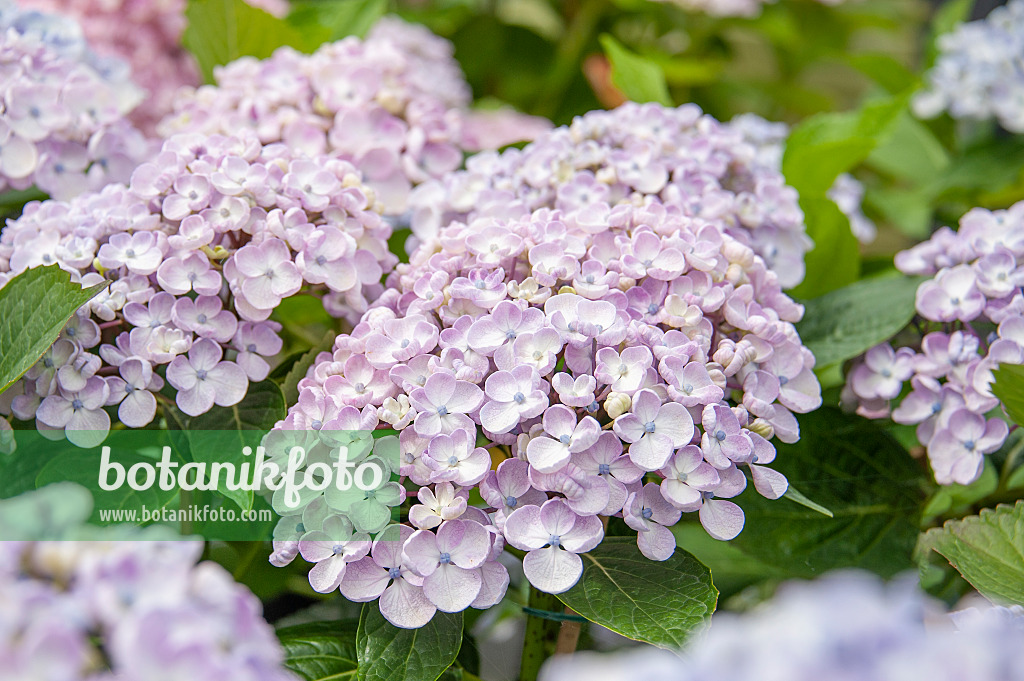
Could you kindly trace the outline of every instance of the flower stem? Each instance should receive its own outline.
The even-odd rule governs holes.
[[[541,667],[546,659],[555,653],[561,623],[528,614],[519,681],[536,681]],[[559,600],[553,595],[542,592],[530,586],[529,607],[536,610],[553,611],[561,611],[562,606]]]

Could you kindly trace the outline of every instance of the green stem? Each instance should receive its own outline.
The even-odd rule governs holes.
[[[562,96],[578,72],[584,51],[593,39],[594,33],[604,12],[606,5],[605,0],[582,0],[578,10],[574,15],[556,50],[554,62],[538,97],[534,113],[551,118],[557,113]]]
[[[559,622],[544,619],[528,614],[519,681],[536,681],[541,667],[546,659],[554,654],[560,626]],[[542,592],[531,586],[528,605],[534,609],[560,612],[563,606],[556,596]]]

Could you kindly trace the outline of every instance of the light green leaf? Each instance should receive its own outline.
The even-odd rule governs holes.
[[[335,41],[350,35],[364,37],[377,20],[387,12],[388,0],[302,0],[293,2],[287,20],[288,24],[304,32],[317,35],[319,42]]]
[[[297,674],[305,681],[338,681],[355,677],[358,664],[356,648],[357,622],[353,621],[317,622],[289,627],[278,630],[277,634],[285,653],[284,665]]]
[[[393,681],[398,678],[407,681],[436,681],[454,662],[461,647],[463,636],[463,614],[437,612],[428,624],[418,629],[401,629],[393,626],[381,615],[377,602],[364,604],[360,616],[357,635],[358,681]]]
[[[34,364],[58,338],[65,325],[75,312],[108,285],[103,283],[84,289],[78,284],[70,281],[70,274],[54,265],[29,269],[10,280],[0,290],[0,393],[4,392]]]
[[[993,393],[1002,403],[1011,419],[1019,425],[1024,424],[1024,366],[1014,365],[1000,365],[993,373],[995,380],[991,388]]]
[[[277,48],[287,45],[305,52],[312,52],[319,44],[319,35],[304,34],[283,19],[279,19],[241,0],[189,0],[186,10],[187,28],[182,38],[183,45],[196,57],[205,82],[214,83],[213,71],[214,67],[227,64],[243,56],[251,56],[261,59],[269,57]]]
[[[850,228],[848,219],[830,198],[808,197],[800,198],[800,205],[804,212],[808,236],[814,241],[814,247],[805,257],[806,272],[803,282],[788,293],[798,298],[814,297],[840,288],[857,280],[860,273],[859,245]]]
[[[950,163],[949,156],[944,147],[929,129],[907,112],[903,112],[896,119],[890,136],[873,150],[865,161],[873,168],[896,178],[907,180],[917,184],[935,179]]]
[[[834,518],[833,512],[824,506],[815,502],[807,497],[793,486],[789,485],[786,492],[783,496],[797,503],[813,510],[829,518]]]
[[[787,142],[783,160],[783,171],[788,183],[800,192],[801,198],[824,195],[841,173],[849,171],[865,159],[881,140],[885,139],[898,116],[906,109],[909,94],[869,101],[856,111],[836,113],[822,113],[808,118],[794,128]]]
[[[611,79],[614,85],[620,89],[630,100],[637,102],[657,102],[667,106],[673,106],[663,71],[657,64],[630,51],[608,34],[602,34],[599,39],[612,67]]]
[[[913,567],[912,553],[919,533],[919,519],[924,498],[924,481],[921,468],[895,439],[874,422],[829,407],[799,417],[801,436],[797,444],[776,444],[778,456],[773,466],[809,497],[832,511],[832,519],[787,500],[766,500],[749,487],[736,501],[746,513],[746,526],[733,543],[745,552],[796,577],[811,577],[833,569],[852,567],[871,570],[887,578]]]
[[[678,547],[670,560],[654,564],[639,551],[634,537],[606,537],[596,549],[583,555],[584,573],[575,587],[557,597],[567,606],[585,618],[629,638],[669,649],[679,649],[691,634],[705,626],[716,607],[718,592],[712,583],[709,570],[690,554]]]
[[[929,530],[923,538],[924,545],[940,553],[983,595],[997,603],[1024,605],[1024,501],[1018,501],[1015,506],[1000,505],[994,509],[983,509],[979,515],[945,523],[943,527]]]
[[[921,279],[899,276],[863,280],[805,302],[805,315],[797,325],[801,339],[817,358],[816,368],[824,368],[857,356],[879,343],[886,341],[902,329],[914,317],[916,291]]]

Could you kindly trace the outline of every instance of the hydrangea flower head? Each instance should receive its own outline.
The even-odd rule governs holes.
[[[281,351],[280,325],[268,317],[283,300],[303,290],[321,294],[328,313],[354,320],[382,290],[381,277],[397,260],[386,250],[391,228],[373,208],[374,197],[351,164],[327,157],[295,157],[282,145],[261,145],[251,132],[234,137],[183,135],[168,139],[157,157],[135,169],[129,185],[112,185],[68,202],[50,201],[29,204],[20,219],[11,222],[0,237],[0,272],[13,275],[36,266],[57,264],[84,285],[107,284],[106,290],[76,313],[58,341],[12,390],[1,411],[46,427],[66,430],[69,439],[102,436],[110,424],[104,407],[116,405],[123,424],[139,428],[153,421],[157,406],[154,394],[167,383],[176,390],[177,407],[193,417],[218,406],[236,405],[246,394],[250,382],[265,380],[271,368],[267,360]],[[353,384],[341,387],[368,400],[391,394],[365,360],[346,365]],[[329,196],[318,192],[319,185],[331,185]]]
[[[439,610],[481,607],[500,599],[508,573],[497,559],[506,543],[525,553],[525,576],[539,589],[557,594],[573,587],[583,570],[579,555],[599,544],[605,535],[601,516],[619,516],[638,533],[638,548],[651,560],[667,560],[676,549],[670,526],[694,511],[713,538],[732,539],[743,529],[743,511],[732,500],[746,487],[748,470],[758,491],[773,500],[786,492],[786,479],[769,467],[775,455],[772,437],[791,443],[800,436],[794,414],[818,407],[821,398],[810,355],[793,327],[803,310],[783,293],[777,277],[751,248],[710,223],[654,201],[647,204],[593,205],[565,211],[510,206],[503,217],[484,216],[448,226],[388,277],[389,288],[349,334],[340,336],[300,383],[300,400],[273,433],[301,435],[313,414],[359,413],[362,426],[399,429],[400,474],[419,500],[400,521],[419,531],[391,530],[388,559],[373,560],[416,607],[416,622]],[[390,382],[367,400],[345,389],[354,358],[363,359]],[[366,562],[368,571],[379,576],[372,589],[353,588],[364,600],[375,598],[386,583],[380,571]],[[396,626],[417,626],[382,602],[382,611]],[[445,566],[446,588],[432,582],[439,566]],[[478,487],[484,507],[472,506],[470,492]],[[462,541],[471,541],[473,560],[461,555]],[[471,238],[486,232],[495,248]]]
[[[848,375],[845,394],[862,415],[873,418],[890,417],[898,423],[917,426],[917,438],[926,449],[937,483],[970,484],[982,474],[985,455],[998,450],[1010,432],[1005,419],[987,417],[1001,403],[992,393],[993,370],[1002,364],[1024,364],[1024,247],[1024,202],[1005,210],[993,211],[977,208],[962,217],[958,233],[942,227],[931,239],[896,255],[896,265],[904,273],[931,277],[917,287],[916,302],[920,333],[905,347],[894,348],[888,343],[879,344],[857,360]],[[909,381],[910,391],[904,394],[904,387]]]
[[[142,100],[142,93],[130,79],[126,65],[117,60],[98,56],[86,42],[79,25],[67,17],[20,10],[9,0],[0,3],[0,66],[5,74],[0,90],[4,104],[0,119],[0,190],[25,189],[33,185],[56,198],[70,198],[85,191],[98,189],[112,182],[127,181],[133,168],[150,153],[152,144],[124,118]]]
[[[578,230],[587,234],[603,230],[602,206],[633,205],[661,202],[688,217],[717,223],[728,235],[750,247],[776,271],[784,288],[797,285],[804,277],[804,255],[811,247],[795,190],[784,183],[778,156],[762,152],[764,145],[781,145],[747,131],[752,126],[720,123],[692,104],[670,109],[656,104],[626,104],[612,111],[594,111],[540,137],[521,150],[478,154],[467,161],[467,169],[417,187],[411,198],[412,228],[418,240],[436,247],[442,227],[454,221],[467,222],[479,217],[504,218],[512,211],[546,208],[575,212]],[[622,275],[670,281],[682,271],[684,252],[642,234],[628,244],[630,258],[622,258]],[[534,278],[541,285],[560,273],[574,255],[548,245],[530,251],[531,264],[542,264]],[[567,279],[579,290],[599,290],[608,285],[599,261]],[[496,241],[493,231],[473,238],[474,250],[488,249],[497,257],[518,246],[513,238]]]
[[[254,131],[263,143],[284,142],[289,148],[313,155],[328,154],[356,165],[389,216],[404,214],[410,188],[462,166],[464,150],[495,148],[527,138],[544,127],[530,117],[514,116],[526,125],[502,126],[500,120],[483,120],[466,111],[472,96],[449,42],[416,25],[387,16],[376,24],[365,39],[353,37],[321,46],[313,55],[304,55],[290,48],[281,48],[263,62],[247,56],[215,70],[216,84],[179,92],[174,109],[159,125],[161,133],[198,132],[206,134],[229,134],[242,129]]]

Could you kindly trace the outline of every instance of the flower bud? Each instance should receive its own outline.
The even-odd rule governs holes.
[[[749,430],[767,439],[771,439],[774,435],[774,428],[769,422],[762,418],[755,418],[747,427]]]
[[[604,403],[604,407],[607,414],[613,419],[618,417],[627,412],[630,408],[632,404],[630,396],[623,393],[611,392],[606,399]]]

